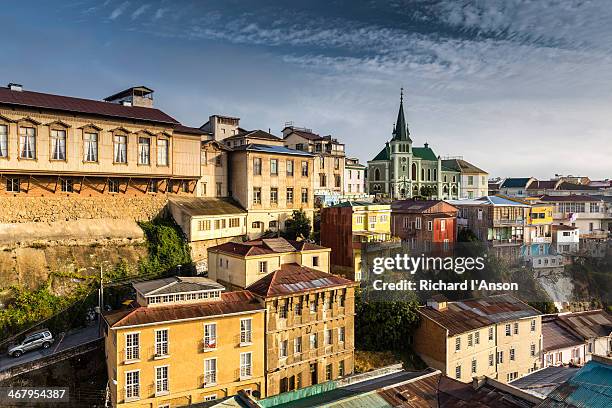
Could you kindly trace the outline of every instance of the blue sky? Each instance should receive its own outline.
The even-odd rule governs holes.
[[[145,85],[155,89],[155,104],[185,124],[198,127],[215,113],[241,117],[241,126],[279,132],[287,120],[322,134],[332,134],[347,144],[347,153],[364,161],[372,158],[390,137],[397,110],[400,86],[405,88],[406,115],[415,146],[428,142],[439,155],[461,156],[497,176],[523,176],[550,177],[556,173],[588,175],[594,178],[612,178],[612,7],[606,1],[494,0],[465,2],[454,0],[428,1],[170,1],[77,0],[60,2],[3,1],[0,32],[4,57],[0,73],[5,82],[18,82],[31,90],[99,99],[132,85]]]

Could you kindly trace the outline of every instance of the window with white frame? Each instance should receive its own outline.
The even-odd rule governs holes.
[[[4,158],[8,157],[8,126],[6,125],[0,125],[0,157]]]
[[[312,335],[311,333],[309,339],[310,349],[312,350],[317,348],[318,347],[317,340],[317,336],[314,332]]]
[[[325,340],[324,338],[325,344],[326,346],[334,344],[333,343],[333,337],[332,335],[333,331],[332,329],[328,329],[326,330],[325,330],[324,334]]]
[[[509,357],[510,361],[514,361],[515,359],[515,350],[514,348],[510,348],[509,353]]]
[[[98,162],[98,133],[91,133],[89,132],[84,134],[84,162]]]
[[[531,319],[530,326],[530,330],[531,332],[535,332],[536,330],[536,321],[534,318],[532,321]]]
[[[471,363],[471,371],[474,375],[477,371],[477,363],[476,359],[473,359]]]
[[[300,337],[296,337],[294,340],[294,354],[298,354],[302,352],[302,338]]]
[[[505,327],[505,335],[507,336],[511,336],[511,326],[510,324],[506,324]]]
[[[135,360],[139,359],[140,355],[139,350],[140,352],[139,333],[127,333],[126,336],[125,359],[128,361]]]
[[[286,358],[288,355],[288,340],[281,340],[279,346],[279,358]]]
[[[157,139],[157,165],[160,166],[167,166],[168,164],[169,148],[169,140],[167,139]]]
[[[344,343],[345,339],[345,327],[339,327],[338,330],[338,342],[340,343]]]
[[[140,370],[136,370],[132,371],[126,371],[125,391],[125,395],[126,399],[135,399],[140,397]]]
[[[6,181],[6,191],[9,192],[16,193],[20,192],[20,179],[18,178],[7,178]]]
[[[259,261],[259,273],[263,274],[268,272],[268,262],[266,261]]]
[[[19,127],[19,157],[22,159],[36,159],[36,129],[32,127]]]
[[[455,351],[460,351],[461,347],[461,338],[459,337],[457,337],[455,341]]]
[[[416,217],[415,222],[415,228],[417,229],[421,229],[421,217]]]
[[[156,372],[155,374],[156,394],[169,392],[168,375],[168,366],[162,366],[154,368]]]
[[[217,358],[204,359],[204,385],[212,385],[216,384],[217,380]]]
[[[114,153],[113,158],[114,156],[114,162],[117,163],[123,164],[127,163],[127,136],[123,135],[115,135],[113,138]]]
[[[240,320],[240,342],[243,343],[251,343],[252,341],[252,319],[250,318],[245,318]]]
[[[57,129],[51,129],[50,135],[51,139],[51,160],[66,160],[66,131]]]
[[[168,356],[168,329],[161,329],[155,331],[155,356]]]
[[[251,377],[252,375],[252,353],[250,352],[246,352],[244,353],[240,353],[240,377],[243,378]]]
[[[207,349],[212,349],[216,348],[217,343],[216,342],[217,338],[216,337],[216,331],[217,326],[216,323],[208,323],[204,325],[204,348]]]
[[[150,163],[151,139],[148,137],[138,137],[138,164],[143,165],[149,165]]]

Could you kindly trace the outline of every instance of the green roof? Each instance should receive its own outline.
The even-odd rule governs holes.
[[[389,150],[386,145],[375,157],[372,161],[383,160],[390,160]]]
[[[420,158],[424,160],[434,161],[438,161],[437,157],[431,148],[427,147],[413,147],[412,149],[413,155]]]

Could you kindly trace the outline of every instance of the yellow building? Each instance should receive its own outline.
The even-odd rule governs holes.
[[[421,321],[414,335],[413,348],[426,364],[441,371],[450,377],[465,382],[470,382],[475,377],[485,375],[503,382],[509,382],[541,368],[542,342],[541,313],[528,305],[509,295],[496,295],[483,298],[451,302],[446,300],[443,296],[438,295],[427,302],[427,306],[419,308]]]
[[[211,279],[233,288],[245,288],[265,276],[280,268],[284,264],[295,264],[302,265],[328,273],[330,266],[329,260],[331,249],[302,241],[291,241],[280,238],[273,238],[240,242],[230,242],[209,248],[208,263],[208,275]]]
[[[361,252],[363,243],[372,242],[387,242],[391,240],[391,204],[378,204],[366,202],[348,201],[321,209],[321,245],[332,248],[331,259],[334,273],[340,273],[356,281],[361,280]]]
[[[314,211],[313,176],[313,168],[314,156],[306,152],[294,150],[281,146],[275,146],[267,144],[250,144],[236,146],[230,154],[230,173],[231,195],[242,207],[248,211],[247,222],[247,233],[250,238],[256,238],[262,235],[266,230],[276,231],[284,229],[286,220],[292,217],[293,211],[301,208],[312,221]]]
[[[248,291],[241,291],[225,293],[223,286],[206,278],[173,277],[133,284],[136,294],[136,307],[105,314],[105,349],[112,407],[177,407],[221,398],[244,390],[257,396],[265,396],[264,365],[264,309],[258,300]]]

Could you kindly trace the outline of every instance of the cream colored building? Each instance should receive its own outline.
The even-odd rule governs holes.
[[[197,196],[202,197],[217,198],[228,197],[229,193],[228,177],[229,151],[223,144],[213,140],[203,140],[201,144],[201,156],[200,177],[197,188]]]
[[[208,261],[209,259],[208,277],[230,287],[245,288],[270,273],[278,269],[285,264],[296,264],[305,266],[328,273],[330,266],[330,248],[323,247],[303,241],[290,241],[283,238],[274,238],[242,242],[230,242],[209,248]]]
[[[145,87],[134,87],[100,101],[27,91],[19,85],[11,84],[5,88],[0,88],[0,168],[2,168],[0,194],[40,196],[62,195],[93,196],[104,194],[124,194],[133,195],[171,193],[193,195],[200,172],[199,146],[202,132],[198,129],[183,126],[170,116],[153,107],[152,90]]]
[[[473,377],[485,375],[503,382],[510,382],[540,368],[542,348],[542,329],[540,312],[509,295],[496,295],[478,299],[450,302],[439,295],[428,301],[427,306],[420,308],[421,322],[414,335],[413,347],[426,364],[440,370],[450,377],[465,382],[471,382]]]
[[[267,231],[276,231],[283,230],[287,219],[291,218],[294,210],[302,209],[312,221],[314,211],[313,176],[314,159],[312,154],[291,149],[285,147],[260,144],[250,144],[234,147],[230,157],[230,172],[231,196],[248,212],[247,219],[247,235],[251,238],[257,238]]]
[[[337,204],[340,200],[344,190],[345,156],[345,146],[330,136],[322,136],[315,134],[309,129],[296,127],[291,125],[284,128],[283,133],[285,145],[290,148],[311,153],[315,155],[313,175],[315,200],[322,205]]]
[[[191,249],[191,256],[197,267],[203,271],[207,270],[208,248],[217,245],[245,236],[247,229],[247,212],[229,198],[174,197],[169,200],[168,207],[170,213],[185,235]]]
[[[206,278],[172,277],[134,284],[136,295],[136,307],[104,314],[104,342],[111,403],[113,407],[180,407],[235,395],[240,390],[262,397],[266,395],[264,375],[264,308],[257,298],[247,291],[225,293],[222,286]]]

